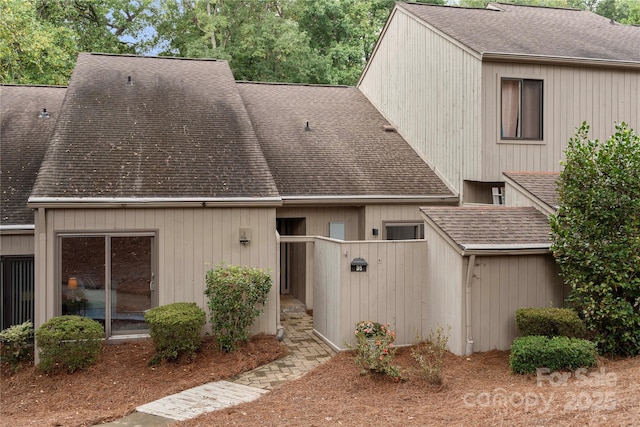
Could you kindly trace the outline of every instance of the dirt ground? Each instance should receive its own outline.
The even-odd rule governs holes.
[[[640,358],[614,360],[600,359],[599,366],[584,372],[551,373],[540,377],[514,375],[509,372],[507,352],[477,353],[468,358],[446,354],[443,367],[444,385],[435,387],[422,380],[408,348],[400,348],[394,363],[402,368],[406,380],[397,382],[381,376],[361,375],[351,353],[342,353],[298,380],[284,385],[256,401],[212,413],[178,424],[182,426],[366,426],[374,423],[387,426],[452,426],[475,425],[533,426],[552,425],[575,426],[640,426]],[[221,354],[207,346],[191,363],[166,364],[156,367],[147,367],[147,362],[154,354],[149,342],[105,346],[100,363],[85,371],[70,375],[43,376],[29,366],[14,376],[2,371],[0,422],[2,426],[83,426],[113,419],[131,412],[136,406],[196,385],[230,376],[284,355],[285,350],[274,338],[261,336],[255,338],[239,353]]]

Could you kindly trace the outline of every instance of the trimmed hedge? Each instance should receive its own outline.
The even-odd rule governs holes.
[[[97,362],[100,354],[104,332],[103,326],[98,322],[89,318],[73,315],[65,315],[52,318],[35,331],[35,335],[40,357],[39,369],[46,373],[57,371],[64,371],[72,373],[79,369],[83,369]]]
[[[559,336],[550,338],[545,336],[526,336],[517,338],[512,343],[510,358],[510,367],[513,373],[523,374],[536,373],[537,368],[544,367],[552,371],[567,369],[574,370],[578,368],[587,368],[596,364],[596,344],[590,341],[578,338],[572,338]]]
[[[145,312],[145,320],[149,325],[151,337],[155,347],[156,355],[150,362],[150,364],[158,363],[161,359],[174,360],[183,355],[189,356],[200,349],[202,328],[206,322],[206,313],[194,303],[179,302],[154,308]]]
[[[545,336],[549,337],[560,336],[583,338],[586,332],[585,325],[576,312],[567,308],[541,307],[535,308],[521,308],[516,311],[515,319],[517,327],[523,336]]]

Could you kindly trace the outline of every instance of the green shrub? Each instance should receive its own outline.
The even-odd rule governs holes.
[[[190,355],[200,349],[202,328],[206,322],[206,313],[194,303],[179,302],[154,308],[145,312],[145,320],[149,325],[151,337],[155,347],[156,355],[149,363],[154,364],[163,359],[174,360],[183,355]]]
[[[522,374],[535,373],[538,367],[545,367],[552,371],[567,369],[574,370],[578,368],[587,368],[593,366],[596,362],[596,344],[590,341],[578,338],[572,338],[559,336],[550,338],[545,336],[526,336],[517,338],[512,343],[510,358],[510,367],[512,372]]]
[[[589,140],[589,127],[585,122],[569,141],[565,153],[566,157],[558,182],[559,207],[556,214],[549,216],[553,243],[551,248],[565,283],[571,288],[567,301],[580,315],[602,354],[631,356],[640,354],[640,256],[640,240],[637,235],[640,228],[640,174],[634,172],[640,169],[640,135],[623,122],[616,125],[614,134],[605,141]]]
[[[0,332],[0,341],[1,345],[0,360],[9,362],[14,371],[18,370],[20,363],[28,359],[31,355],[31,339],[33,335],[33,325],[31,321],[27,321],[19,325],[14,325]]]
[[[218,265],[215,269],[209,270],[206,275],[206,288],[205,293],[209,300],[208,306],[210,311],[212,333],[215,335],[219,348],[225,351],[231,351],[236,349],[238,344],[247,340],[249,328],[262,311],[271,287],[271,278],[269,274],[261,269],[237,266],[228,266]]]
[[[392,365],[396,350],[393,343],[395,340],[395,333],[389,329],[389,325],[383,325],[377,322],[367,321],[362,321],[357,323],[354,331],[357,344],[355,361],[362,369],[363,374],[370,372],[381,373],[392,377],[397,380],[400,379],[400,375],[399,368]]]
[[[434,331],[432,330],[427,338],[422,338],[419,334],[416,338],[416,342],[411,350],[411,354],[414,360],[419,364],[421,371],[423,377],[432,384],[438,385],[442,384],[442,375],[441,370],[443,357],[447,349],[449,334],[444,332],[443,327],[439,327]]]
[[[538,307],[536,308],[521,308],[516,311],[515,319],[517,327],[523,336],[535,335],[551,337],[556,336],[561,336],[583,338],[586,331],[585,325],[576,312],[568,308]]]
[[[71,373],[94,364],[98,359],[101,349],[104,330],[100,323],[89,318],[73,315],[63,315],[51,319],[38,328],[35,333],[40,359],[39,369],[46,373],[57,371],[64,371]]]

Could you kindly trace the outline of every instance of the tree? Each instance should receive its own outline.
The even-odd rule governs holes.
[[[571,289],[568,301],[580,314],[588,328],[596,334],[596,341],[602,353],[629,355],[640,354],[640,137],[624,123],[617,125],[615,133],[604,143],[588,139],[589,126],[585,123],[569,141],[558,185],[559,211],[550,217],[553,241],[552,250],[561,270],[564,279]]]
[[[19,0],[0,0],[0,79],[2,83],[41,84],[61,85],[66,83],[73,69],[76,58],[72,31],[65,27],[38,20],[35,10],[30,3]]]
[[[154,0],[129,1],[125,0],[39,0],[35,1],[13,0],[0,0],[0,78],[3,83],[44,84],[66,85],[72,71],[79,52],[136,53],[145,49],[147,41],[141,35],[154,11]]]

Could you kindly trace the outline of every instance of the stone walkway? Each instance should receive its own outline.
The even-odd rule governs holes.
[[[329,360],[336,353],[321,340],[313,334],[313,319],[303,311],[291,311],[283,310],[281,317],[281,324],[284,329],[283,342],[289,349],[288,356],[225,381],[219,381],[182,392],[138,407],[137,411],[123,418],[100,426],[126,426],[130,427],[167,426],[179,420],[185,420],[209,412],[253,400],[284,383],[298,378],[317,366]]]

